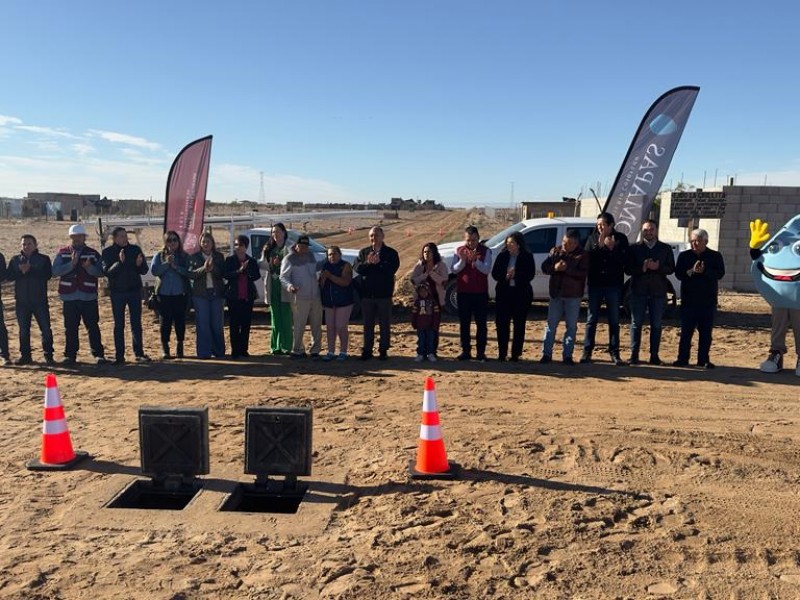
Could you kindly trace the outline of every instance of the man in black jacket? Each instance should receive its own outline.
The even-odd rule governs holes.
[[[361,306],[363,317],[363,347],[361,360],[370,360],[373,355],[374,337],[376,316],[380,327],[379,360],[388,359],[388,349],[390,345],[390,325],[395,276],[400,264],[398,253],[390,247],[384,244],[384,233],[382,228],[377,226],[370,229],[369,236],[371,244],[360,251],[355,264],[355,270],[360,277]]]
[[[712,339],[712,332],[718,299],[718,281],[726,274],[722,254],[707,247],[708,235],[704,229],[695,229],[690,236],[691,249],[681,252],[678,257],[675,269],[676,276],[681,282],[681,327],[678,357],[673,366],[688,366],[692,339],[695,328],[698,332],[698,343],[697,366],[712,370],[715,366],[710,360],[710,350]]]
[[[104,274],[108,278],[114,322],[115,364],[125,364],[125,312],[127,306],[130,322],[134,354],[137,362],[149,362],[150,358],[144,353],[141,316],[142,312],[142,300],[141,293],[142,287],[141,275],[147,274],[148,266],[140,246],[129,244],[126,228],[117,226],[112,232],[113,244],[102,251],[102,266]]]
[[[615,220],[612,214],[604,212],[598,215],[596,229],[586,242],[585,248],[589,256],[588,291],[588,302],[587,319],[583,351],[580,362],[584,363],[591,362],[595,341],[596,330],[601,305],[605,303],[608,317],[609,335],[608,351],[614,365],[625,365],[620,357],[619,312],[624,281],[624,273],[628,255],[629,245],[627,236],[614,230]]]
[[[4,366],[8,364],[10,356],[9,353],[9,349],[8,332],[4,321],[2,297],[0,295],[0,366]],[[0,281],[6,280],[7,272],[6,262],[4,256],[0,252]]]
[[[19,327],[20,357],[14,364],[21,365],[33,364],[31,345],[31,332],[32,318],[35,318],[41,332],[42,348],[46,363],[50,365],[55,363],[53,356],[54,350],[48,299],[48,282],[52,275],[52,266],[50,258],[39,253],[37,241],[33,235],[26,234],[21,237],[21,252],[10,259],[8,270],[8,279],[15,282],[16,315]]]
[[[631,351],[630,364],[635,365],[640,363],[641,332],[644,322],[645,312],[649,313],[650,328],[649,365],[664,365],[659,355],[662,327],[662,319],[665,310],[669,285],[667,277],[675,271],[675,261],[671,246],[658,240],[658,229],[654,220],[646,220],[642,226],[642,240],[631,247],[628,271],[631,276],[630,289],[631,327]]]

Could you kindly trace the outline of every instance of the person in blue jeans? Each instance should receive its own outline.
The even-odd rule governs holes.
[[[552,249],[542,265],[543,273],[550,276],[549,283],[550,300],[543,344],[543,353],[539,363],[546,364],[552,361],[555,336],[559,321],[564,318],[566,329],[563,340],[562,355],[564,365],[574,365],[573,354],[577,330],[578,316],[588,270],[588,255],[580,245],[580,237],[576,229],[568,229],[563,237],[561,246]]]
[[[225,358],[224,327],[224,283],[223,278],[225,258],[216,248],[213,236],[209,233],[203,233],[199,239],[200,249],[190,256],[188,273],[193,282],[192,287],[192,299],[195,312],[196,340],[196,356],[201,359],[215,358]]]
[[[179,234],[173,230],[169,230],[163,235],[164,243],[162,250],[154,256],[152,263],[151,270],[156,279],[155,292],[158,298],[158,311],[160,323],[160,335],[162,347],[162,358],[168,360],[172,358],[170,350],[170,342],[171,332],[174,326],[177,341],[175,357],[184,358],[184,345],[187,302],[189,297],[190,287],[188,275],[188,254],[183,251],[182,244]]]
[[[148,265],[140,246],[129,243],[126,228],[117,226],[112,232],[113,244],[102,251],[102,269],[108,280],[114,321],[115,365],[125,364],[125,313],[127,308],[131,330],[133,351],[137,362],[150,362],[150,358],[144,353],[142,327],[142,286],[141,276],[148,272]]]
[[[662,327],[662,320],[666,304],[669,285],[667,277],[675,271],[675,261],[671,246],[658,240],[658,231],[656,223],[652,220],[646,220],[642,226],[642,240],[630,247],[628,271],[631,276],[630,289],[631,324],[630,328],[631,340],[631,351],[630,364],[635,365],[640,364],[641,333],[644,322],[645,312],[649,313],[650,324],[649,365],[664,365],[659,355]]]
[[[612,214],[604,212],[598,215],[595,232],[587,239],[585,249],[589,255],[588,290],[588,304],[586,325],[581,363],[588,363],[592,361],[597,325],[602,304],[605,303],[608,321],[609,337],[608,350],[612,363],[619,366],[625,364],[620,357],[620,338],[619,311],[628,257],[629,245],[626,234],[614,230],[615,220]]]
[[[414,301],[412,312],[412,326],[417,332],[417,355],[414,361],[421,362],[426,359],[430,362],[436,362],[435,346],[440,324],[440,310],[439,303],[433,299],[428,283],[422,283],[417,286],[417,297]]]

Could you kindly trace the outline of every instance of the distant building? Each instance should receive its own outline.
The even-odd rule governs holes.
[[[22,218],[23,199],[19,198],[10,198],[4,197],[0,199],[0,218],[10,219],[11,218]]]
[[[46,215],[56,216],[59,212],[64,216],[76,219],[95,214],[95,204],[100,202],[100,196],[95,194],[80,194],[53,192],[38,193],[34,192],[29,192],[23,202],[23,217],[36,217]]]
[[[139,216],[147,214],[146,207],[147,201],[134,199],[124,199],[115,201],[116,207],[116,213],[120,215],[131,216]]]
[[[389,209],[394,211],[403,210],[413,211],[420,210],[445,210],[445,207],[441,204],[437,203],[433,200],[428,199],[423,201],[412,199],[405,199],[396,197],[390,199]]]
[[[41,193],[29,192],[24,201],[23,211],[25,217],[34,217],[46,215],[55,216],[61,216],[66,219],[77,220],[97,214],[99,207],[103,205],[103,201],[110,203],[106,198],[101,199],[100,195],[94,194],[80,194],[53,192]]]

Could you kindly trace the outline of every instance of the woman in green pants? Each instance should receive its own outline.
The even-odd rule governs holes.
[[[280,269],[283,258],[290,250],[286,247],[287,239],[287,231],[283,223],[275,223],[272,228],[271,237],[263,248],[260,267],[268,269],[265,279],[265,301],[270,306],[271,328],[270,350],[273,355],[285,355],[290,353],[292,346],[293,332],[291,307],[279,281]]]

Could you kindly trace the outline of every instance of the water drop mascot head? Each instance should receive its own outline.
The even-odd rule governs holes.
[[[769,356],[760,366],[761,371],[774,374],[783,368],[783,358],[787,351],[785,339],[789,326],[792,326],[795,342],[795,350],[800,357],[800,214],[790,220],[772,237],[768,232],[768,224],[758,219],[750,222],[750,255],[753,260],[751,271],[756,288],[772,308],[772,321],[771,344]],[[799,357],[795,374],[800,377],[800,359]]]

